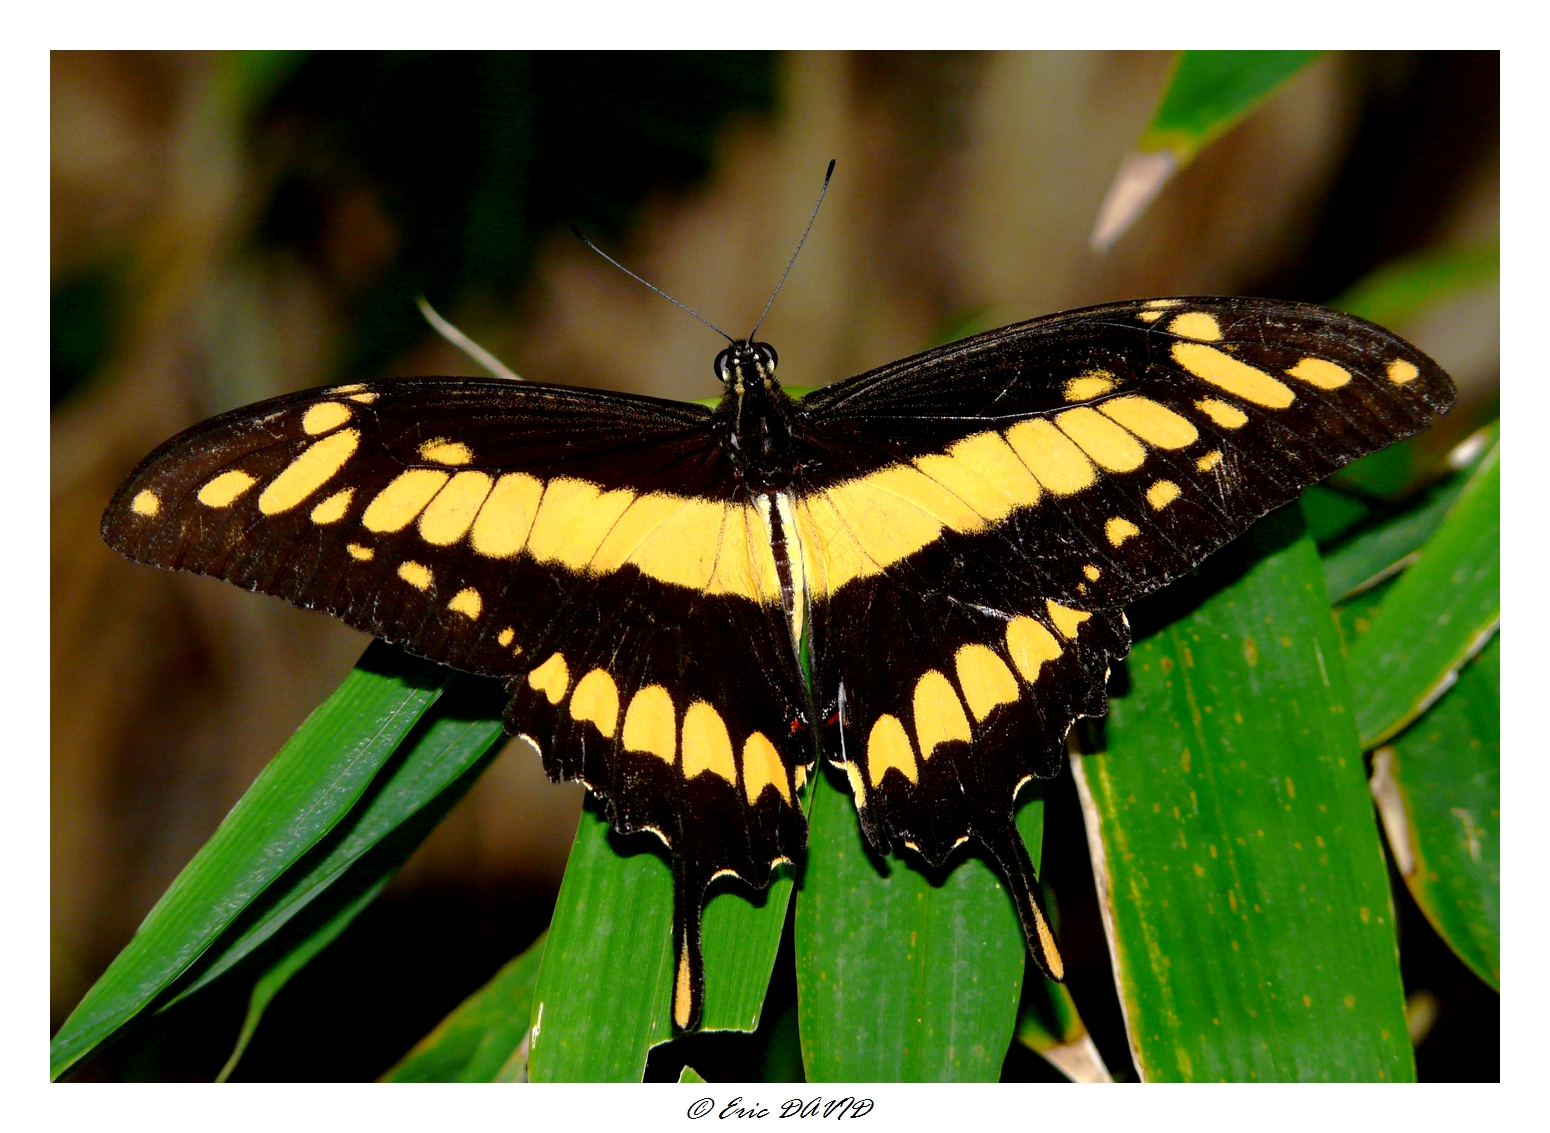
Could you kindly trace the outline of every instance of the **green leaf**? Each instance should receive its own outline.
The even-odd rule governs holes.
[[[803,1062],[808,1081],[997,1081],[1012,1035],[1022,981],[1026,947],[1013,905],[993,869],[978,857],[955,859],[936,871],[895,855],[880,860],[865,844],[851,797],[824,773],[815,775],[807,865],[797,899],[795,934],[799,1015]],[[1037,868],[1043,824],[1043,795],[1032,783],[1018,812],[1018,825]]]
[[[332,829],[348,813],[411,727],[440,695],[453,673],[378,642],[369,647],[354,671],[287,742],[153,908],[133,938],[77,1006],[50,1044],[50,1076],[57,1077],[136,1015],[188,967],[250,903]]]
[[[1151,122],[1139,141],[1142,150],[1172,149],[1179,156],[1181,166],[1253,111],[1270,93],[1318,56],[1318,51],[1183,51],[1178,54],[1169,82]]]
[[[1348,290],[1330,302],[1330,306],[1386,327],[1396,327],[1440,300],[1494,281],[1499,276],[1499,245],[1495,241],[1432,250],[1388,264],[1369,273]]]
[[[1353,701],[1363,749],[1372,748],[1402,730],[1451,685],[1460,667],[1488,640],[1500,618],[1500,485],[1498,444],[1481,463],[1439,529],[1385,597],[1369,631],[1357,640],[1350,654]]]
[[[644,843],[645,835],[626,840],[611,836],[596,799],[588,794],[556,904],[538,980],[530,1032],[529,1069],[530,1081],[641,1081],[650,1047],[671,1037],[668,1000],[673,982],[671,868]],[[616,840],[633,852],[617,852],[611,842]]]
[[[1203,149],[1254,110],[1276,88],[1317,56],[1317,51],[1185,51],[1178,54],[1152,122],[1141,135],[1138,150],[1125,158],[1102,204],[1089,243],[1099,252],[1113,244],[1139,217],[1170,179]]]
[[[179,992],[162,1010],[210,983],[260,948],[271,958],[256,982],[238,1042],[218,1080],[226,1080],[237,1065],[269,1003],[291,977],[349,926],[487,768],[497,754],[495,743],[504,736],[499,713],[506,696],[497,682],[464,675],[455,680],[407,738],[355,808],[310,855],[270,887],[193,967]]]
[[[461,1003],[382,1077],[382,1081],[409,1082],[490,1082],[500,1080],[503,1071],[524,1046],[528,1034],[539,971],[547,937],[547,932],[499,971],[491,980]]]
[[[650,1047],[672,1038],[669,1015],[673,973],[672,938],[673,887],[670,868],[644,836],[626,840],[611,835],[595,801],[588,796],[552,920],[534,1007],[529,1066],[531,1081],[641,1081]],[[702,920],[706,992],[701,1031],[756,1029],[778,947],[793,881],[784,868],[760,894],[727,888],[713,889]]]
[[[680,1083],[701,1084],[705,1084],[706,1080],[696,1071],[691,1067],[686,1064],[682,1069],[678,1081]]]
[[[1112,700],[1104,752],[1074,760],[1133,1055],[1146,1080],[1411,1080],[1415,1072],[1405,1022],[1390,894],[1319,559],[1295,509],[1282,509],[1211,560],[1200,576],[1136,611],[1166,625],[1139,641],[1127,661],[1129,691]]]
[[[346,817],[323,840],[249,906],[224,935],[193,965],[173,1002],[197,992],[276,937],[304,909],[313,925],[333,917],[333,906],[354,903],[357,894],[396,871],[480,775],[495,753],[492,749],[504,735],[500,714],[507,696],[496,681],[456,674],[445,693],[425,714]],[[318,900],[332,907],[318,911],[308,908]]]
[[[1321,548],[1335,540],[1366,518],[1372,510],[1367,504],[1344,494],[1316,484],[1306,490],[1300,500],[1300,506],[1310,535]]]
[[[1500,637],[1498,633],[1462,671],[1456,684],[1413,726],[1396,738],[1388,750],[1387,773],[1400,794],[1408,835],[1394,853],[1413,898],[1439,934],[1483,981],[1500,990]],[[1391,845],[1399,841],[1391,828]]]
[[[250,994],[248,1008],[233,1051],[215,1078],[216,1082],[227,1082],[245,1053],[268,1006],[293,976],[342,934],[353,920],[386,887],[392,873],[383,873],[373,884],[354,894],[334,911],[321,926],[309,934],[260,975]]]

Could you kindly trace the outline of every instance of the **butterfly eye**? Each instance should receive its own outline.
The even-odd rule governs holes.
[[[725,385],[730,379],[730,348],[721,351],[716,355],[713,366],[717,378]]]
[[[755,343],[755,347],[759,352],[767,368],[772,372],[778,368],[778,355],[774,348],[767,343]]]

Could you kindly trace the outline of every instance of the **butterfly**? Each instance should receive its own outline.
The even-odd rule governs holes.
[[[1373,324],[1311,305],[1246,298],[1163,298],[1087,307],[989,331],[793,398],[780,385],[776,350],[750,334],[715,357],[724,393],[715,407],[588,389],[463,378],[414,378],[303,391],[230,412],[188,429],[150,454],[116,493],[101,523],[107,544],[137,562],[214,576],[318,610],[434,661],[506,682],[505,728],[534,742],[552,780],[578,779],[600,798],[616,831],[652,833],[666,845],[675,877],[673,1025],[696,1027],[704,995],[699,920],[709,884],[729,873],[758,889],[805,851],[804,785],[821,758],[847,775],[866,838],[881,852],[906,847],[934,865],[972,839],[1000,866],[1037,965],[1058,980],[1064,969],[1028,854],[1014,826],[1014,797],[1028,780],[1057,775],[1073,719],[1104,713],[1109,668],[1130,646],[1123,606],[1185,573],[1260,517],[1355,458],[1419,430],[1453,403],[1450,378],[1419,350]]]

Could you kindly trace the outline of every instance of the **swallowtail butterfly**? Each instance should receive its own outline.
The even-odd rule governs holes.
[[[610,392],[492,380],[420,378],[310,389],[224,414],[177,435],[144,460],[110,502],[101,529],[109,545],[137,562],[206,574],[326,612],[428,659],[507,682],[506,728],[538,745],[550,778],[583,780],[619,832],[651,831],[668,847],[676,881],[674,1025],[695,1027],[704,995],[699,923],[708,883],[727,872],[763,888],[776,864],[802,855],[807,831],[800,793],[820,757],[845,771],[868,839],[879,850],[908,846],[933,865],[973,838],[1000,864],[1036,963],[1057,980],[1063,970],[1028,855],[1013,825],[1014,796],[1028,778],[1056,775],[1073,718],[1105,712],[1108,668],[1130,645],[1122,606],[1182,575],[1265,513],[1350,461],[1418,430],[1451,405],[1454,387],[1434,361],[1379,326],[1310,305],[1243,298],[1165,298],[1094,306],[1005,327],[902,360],[793,400],[778,382],[776,350],[749,336],[715,358],[724,393],[716,408]]]

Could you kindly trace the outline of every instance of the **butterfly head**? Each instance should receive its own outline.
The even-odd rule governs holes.
[[[715,357],[714,367],[716,375],[721,382],[730,388],[768,387],[774,383],[778,359],[777,351],[765,342],[746,340],[732,343]]]

